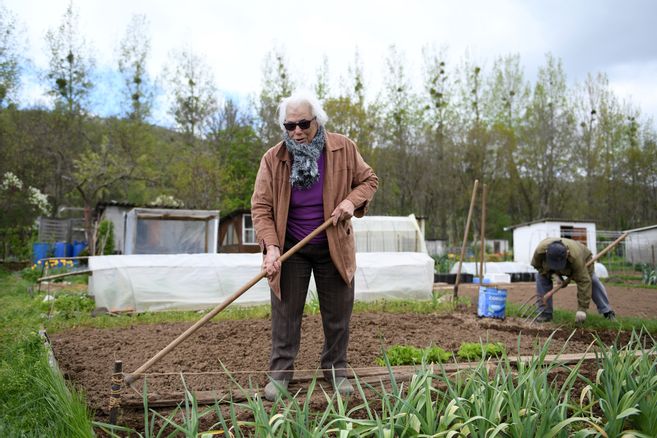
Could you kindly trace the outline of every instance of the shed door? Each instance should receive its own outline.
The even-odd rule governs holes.
[[[586,246],[588,246],[587,237],[587,232],[586,228],[582,228],[570,226],[561,226],[560,231],[561,237],[568,238],[580,242]]]

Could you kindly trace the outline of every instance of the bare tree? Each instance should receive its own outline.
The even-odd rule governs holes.
[[[261,139],[266,146],[271,146],[281,141],[281,129],[278,124],[277,113],[277,108],[283,98],[289,96],[293,91],[294,87],[294,83],[291,78],[284,53],[280,50],[275,49],[267,54],[263,62],[263,86],[260,93],[259,101],[257,105],[257,112],[258,118],[257,122],[259,135]]]
[[[19,61],[19,47],[16,32],[16,21],[14,16],[4,6],[0,4],[0,110],[13,101],[15,92],[19,85],[19,76],[20,72]]]
[[[150,39],[147,33],[148,22],[145,15],[134,15],[131,20],[120,43],[118,65],[124,83],[123,94],[125,113],[129,119],[139,122],[143,121],[150,116],[153,103],[153,86],[147,71],[147,62],[150,49]]]
[[[50,30],[45,34],[50,54],[49,69],[47,73],[47,77],[49,84],[49,93],[55,100],[56,107],[71,115],[79,115],[87,112],[87,99],[93,86],[90,74],[95,62],[89,52],[84,38],[80,36],[78,26],[78,16],[71,1],[62,18],[62,22],[56,30]]]
[[[166,71],[167,84],[171,94],[172,102],[170,109],[170,113],[174,118],[179,131],[183,133],[188,144],[193,145],[197,138],[203,138],[207,132],[211,116],[218,110],[217,92],[212,73],[210,68],[200,56],[189,49],[184,49],[177,52],[172,53],[172,63],[175,69]]]

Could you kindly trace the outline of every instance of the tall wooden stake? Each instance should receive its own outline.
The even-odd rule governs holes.
[[[110,410],[109,419],[109,423],[115,426],[119,412],[121,392],[123,377],[122,361],[116,360],[114,363],[114,371],[111,380],[111,389],[109,403]]]
[[[483,284],[484,273],[485,257],[485,237],[486,215],[486,207],[487,185],[483,183],[482,188],[482,211],[480,236],[481,240],[480,268],[479,270],[480,280],[480,284]]]
[[[470,203],[469,210],[466,222],[463,239],[459,262],[457,270],[457,274],[454,287],[453,298],[455,302],[458,295],[458,289],[460,281],[462,263],[465,256],[465,252],[469,231],[476,195],[478,184],[478,180],[475,180]]]

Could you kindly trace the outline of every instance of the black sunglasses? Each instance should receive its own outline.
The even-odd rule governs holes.
[[[287,122],[283,123],[283,125],[287,131],[294,131],[298,125],[302,130],[305,130],[309,128],[312,121],[316,119],[316,117],[314,117],[310,120],[301,120],[297,122]]]

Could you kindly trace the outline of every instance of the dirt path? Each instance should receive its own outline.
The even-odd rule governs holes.
[[[657,318],[657,290],[653,289],[624,287],[608,285],[606,287],[612,307],[618,316],[646,318],[647,319]],[[577,309],[576,286],[573,284],[555,294],[553,298],[555,308],[563,310],[570,310],[574,313]],[[506,301],[519,304],[535,294],[535,283],[512,283],[507,287],[508,293]],[[472,297],[476,301],[478,290],[477,286],[470,284],[464,284],[459,287],[459,295]],[[595,306],[592,302],[589,308],[589,314],[597,313]],[[454,286],[445,286],[448,290],[452,290]]]

